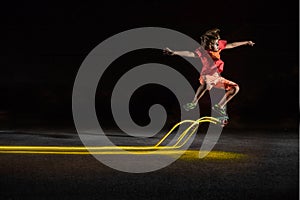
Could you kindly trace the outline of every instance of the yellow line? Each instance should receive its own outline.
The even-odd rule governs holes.
[[[162,155],[181,154],[185,152],[184,150],[171,150],[167,151],[140,151],[136,152],[122,151],[109,151],[105,152],[101,151],[100,152],[96,151],[95,152],[83,151],[76,152],[70,151],[0,151],[0,153],[4,153],[21,154],[80,154],[94,154],[113,155],[129,155],[134,154],[138,155],[143,154],[143,155],[147,154],[151,155],[156,154]]]
[[[121,151],[117,152],[94,152],[92,153],[87,151],[77,152],[68,151],[70,152],[55,151],[51,152],[52,151],[7,151],[9,152],[4,151],[0,151],[0,154],[4,153],[5,154],[35,154],[39,155],[43,154],[52,155],[90,155],[92,154],[99,155],[150,155],[174,156],[176,156],[180,155],[180,159],[188,161],[189,160],[195,160],[199,159],[199,151],[197,150],[167,150],[169,151],[140,152],[136,153],[132,152]],[[244,154],[231,152],[215,151],[210,151],[204,159],[205,160],[233,160],[247,158],[248,156]]]
[[[89,153],[96,154],[142,154],[146,152],[149,153],[155,153],[156,150],[170,150],[174,151],[182,147],[191,137],[197,130],[200,123],[204,122],[217,123],[218,119],[211,117],[203,117],[197,120],[185,120],[180,122],[173,126],[173,128],[167,133],[165,135],[158,143],[153,146],[101,146],[99,147],[95,146],[90,147],[70,146],[0,146],[0,153],[10,153],[43,154],[91,154]],[[175,128],[184,123],[192,123],[186,130],[182,132],[174,146],[160,146],[163,141],[173,132]],[[180,143],[187,134],[187,138],[180,145]],[[192,132],[188,134],[191,128]],[[127,152],[122,150],[129,150]]]

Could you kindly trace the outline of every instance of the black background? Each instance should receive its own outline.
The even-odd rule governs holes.
[[[216,27],[221,28],[221,36],[229,42],[251,40],[256,43],[254,47],[247,46],[229,50],[222,51],[222,59],[225,63],[224,77],[236,82],[240,85],[241,91],[228,105],[228,110],[231,117],[231,128],[258,128],[274,130],[291,130],[298,129],[299,97],[299,6],[297,1],[288,1],[282,2],[250,0],[242,1],[198,1],[157,0],[119,1],[69,1],[56,2],[52,1],[19,1],[2,3],[0,15],[1,25],[1,35],[0,102],[0,118],[1,126],[7,128],[30,127],[41,125],[52,127],[65,126],[73,127],[72,116],[72,89],[76,74],[81,64],[90,51],[101,42],[116,34],[129,29],[148,26],[163,27],[179,31],[199,41],[199,36],[208,29]],[[196,90],[198,83],[198,75],[182,58],[162,56],[160,51],[144,50],[127,55],[111,67],[111,72],[106,79],[106,87],[97,96],[97,110],[106,111],[105,107],[114,83],[122,73],[126,73],[127,67],[154,61],[155,60],[179,70],[187,77]],[[159,102],[165,105],[169,114],[169,122],[175,122],[178,118],[179,106],[173,96],[164,88],[156,86],[148,88],[146,86],[137,91],[136,108],[132,108],[132,114],[140,124],[147,123],[146,109],[150,104]],[[107,110],[108,117],[104,120],[108,127],[114,125]],[[208,108],[207,95],[201,102],[201,107]],[[154,91],[157,95],[157,101],[147,97]]]

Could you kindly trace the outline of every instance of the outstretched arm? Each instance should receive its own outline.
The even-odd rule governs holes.
[[[194,52],[188,51],[174,51],[168,48],[166,48],[162,51],[166,54],[169,55],[177,55],[185,57],[195,57],[195,56]]]
[[[235,42],[227,44],[225,48],[226,49],[234,48],[240,46],[247,45],[254,46],[252,45],[256,44],[251,41],[244,41],[240,42]]]

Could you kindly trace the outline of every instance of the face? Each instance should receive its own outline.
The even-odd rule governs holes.
[[[219,49],[219,43],[218,45],[219,40],[215,40],[211,41],[210,45],[210,49],[213,51],[218,51]]]

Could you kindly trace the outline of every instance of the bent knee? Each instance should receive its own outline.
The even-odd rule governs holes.
[[[240,89],[238,85],[235,85],[231,87],[229,91],[230,91],[231,94],[237,94],[238,93]]]
[[[201,85],[202,88],[206,90],[208,85],[207,84],[206,82],[203,82]]]
[[[237,86],[234,86],[234,93],[238,93],[240,89],[239,85],[235,85]]]

